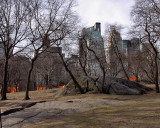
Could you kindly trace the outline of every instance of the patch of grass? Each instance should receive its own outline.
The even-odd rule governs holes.
[[[30,126],[30,127],[37,128],[41,125],[41,128],[47,128],[51,127],[58,128],[66,128],[70,127],[71,128],[72,126],[75,128],[104,128],[108,127],[117,128],[133,128],[137,127],[144,128],[149,127],[147,128],[159,127],[160,117],[160,105],[159,107],[160,101],[160,96],[159,94],[155,94],[153,95],[133,96],[124,96],[110,95],[106,96],[106,97],[101,95],[101,98],[105,98],[114,99],[118,98],[121,99],[127,99],[125,103],[121,105],[112,105],[98,108],[85,112],[76,114],[59,119],[51,119],[40,122]],[[97,97],[99,97],[100,98],[99,94]]]
[[[149,128],[159,127],[160,117],[160,94],[156,94],[153,90],[151,93],[140,96],[136,95],[116,95],[94,94],[87,94],[72,96],[57,97],[56,100],[62,100],[83,99],[102,99],[120,101],[124,101],[124,103],[120,105],[112,105],[101,107],[87,111],[88,112],[79,113],[69,116],[61,118],[55,118],[46,120],[25,126],[23,127],[28,128],[28,127],[35,128],[40,128],[38,127],[45,128],[98,128],[104,128],[108,127],[117,128],[135,128],[137,127],[144,128],[148,127]],[[30,91],[30,96],[31,100],[27,101],[23,100],[25,93],[26,92],[13,93],[7,94],[7,96],[9,100],[5,101],[0,101],[1,106],[3,107],[10,106],[10,105],[22,102],[40,101],[44,100],[47,101],[51,100],[55,100],[55,92],[51,92],[48,90],[44,90],[42,91]]]

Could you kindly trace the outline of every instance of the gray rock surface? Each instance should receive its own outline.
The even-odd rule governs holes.
[[[86,77],[82,76],[84,77],[78,78],[78,81],[83,89],[85,93],[100,93],[102,92],[106,94],[112,94],[129,95],[140,95],[152,90],[153,89],[144,86],[135,82],[130,81],[119,78],[111,77],[106,77],[105,82],[105,84],[102,88],[101,79],[93,78],[93,79]],[[67,86],[67,87],[62,90],[60,90],[57,94],[57,96],[64,95],[70,95],[79,94],[79,91],[74,84],[72,80],[71,80]]]
[[[121,104],[125,101],[113,100],[95,99],[72,99],[74,100],[53,101],[49,101],[45,102],[37,103],[34,105],[19,111],[5,115],[2,116],[2,124],[3,128],[22,128],[26,126],[27,125],[38,122],[48,119],[62,118],[66,116],[90,110],[90,109],[107,105]],[[16,106],[20,106],[23,104],[19,104]]]
[[[151,91],[152,89],[148,87],[146,87],[138,83],[126,80],[120,78],[110,77],[106,77],[106,79],[104,87],[102,87],[103,93],[107,93],[112,94],[112,93],[116,94],[127,95],[140,95],[146,93],[148,92],[146,91]]]

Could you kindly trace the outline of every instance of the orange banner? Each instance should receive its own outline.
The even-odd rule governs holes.
[[[10,93],[19,92],[19,87],[18,85],[16,90],[16,87],[7,87],[7,92]]]
[[[135,77],[133,77],[128,79],[131,81],[136,81],[138,79]]]
[[[67,86],[65,85],[61,85],[63,86],[59,86],[59,88],[65,88]]]
[[[38,92],[40,90],[46,90],[48,88],[46,87],[37,87]]]
[[[45,90],[49,88],[45,87],[37,87],[37,91],[41,90]],[[63,86],[59,86],[59,88],[65,88],[67,86],[65,85],[61,85]],[[57,87],[53,86],[52,89],[56,88]]]

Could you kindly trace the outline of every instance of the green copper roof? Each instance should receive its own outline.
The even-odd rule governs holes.
[[[96,31],[93,30],[91,33],[91,35],[101,37],[101,36],[100,32]]]

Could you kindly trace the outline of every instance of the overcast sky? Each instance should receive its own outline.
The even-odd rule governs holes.
[[[121,24],[126,27],[127,25],[128,27],[131,23],[130,18],[130,14],[131,8],[134,4],[134,0],[78,0],[78,13],[80,16],[82,24],[83,24],[87,27],[93,26],[95,22],[101,22],[102,32],[102,34],[104,34],[105,24],[108,23],[116,23]]]

